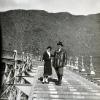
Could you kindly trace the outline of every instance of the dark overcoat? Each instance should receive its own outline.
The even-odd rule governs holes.
[[[57,74],[63,75],[63,68],[67,60],[67,54],[65,50],[63,49],[62,48],[59,52],[57,49],[54,53],[53,65],[55,69]]]
[[[43,55],[44,65],[44,76],[47,76],[52,74],[51,61],[51,57],[49,57],[48,53],[45,51]]]

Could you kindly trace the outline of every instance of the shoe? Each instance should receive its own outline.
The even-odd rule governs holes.
[[[56,85],[61,86],[61,82],[57,82]]]
[[[44,85],[45,81],[45,80],[44,77],[42,82]]]
[[[46,82],[42,81],[42,85],[43,84]]]
[[[48,78],[46,78],[45,82],[48,83],[49,83]]]
[[[61,80],[57,79],[59,80],[56,82],[56,85],[61,86],[61,82],[62,84]]]
[[[59,86],[61,86],[61,83],[58,83],[60,84],[56,84]]]

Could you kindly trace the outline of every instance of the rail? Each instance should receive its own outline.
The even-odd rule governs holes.
[[[72,57],[68,57],[67,64],[66,66],[68,66],[68,68],[76,72],[77,72],[84,77],[90,81],[91,81],[97,84],[98,85],[100,85],[100,73],[99,75],[100,71],[99,65],[100,63],[99,64],[100,57],[99,56],[95,57],[97,56],[90,56],[86,57],[84,56],[78,57],[74,57],[70,56]]]
[[[24,73],[25,75],[25,72],[31,68],[33,58],[34,58],[32,54],[26,53],[26,55],[23,51],[21,55],[21,52],[20,54],[21,64],[18,64],[18,59],[19,61],[18,55],[19,53],[17,53],[17,50],[12,51],[14,52],[6,51],[5,56],[7,52],[10,52],[12,55],[9,56],[12,57],[14,59],[14,63],[12,68],[14,73],[13,72],[13,76],[11,76],[12,74],[11,70],[12,72],[11,68],[9,72],[8,69],[9,69],[7,65],[6,66],[5,70],[4,74],[5,72],[4,77],[6,73],[7,74],[5,79],[2,81],[6,82],[2,84],[2,87],[4,87],[4,90],[0,92],[2,92],[0,96],[1,99],[5,93],[9,91],[9,93],[10,93],[8,97],[9,97],[9,100],[12,98],[10,98],[11,92],[12,89],[10,88],[15,88],[15,86],[13,85],[20,84],[18,82],[20,82],[21,85],[22,84],[21,81],[23,81],[20,79],[23,79],[18,77]],[[19,81],[17,82],[16,80],[18,80],[19,78]],[[17,89],[15,90],[19,93]],[[8,57],[7,59],[9,59]]]

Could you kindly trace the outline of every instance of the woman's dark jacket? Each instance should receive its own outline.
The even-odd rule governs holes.
[[[45,51],[43,55],[44,65],[44,76],[47,76],[52,74],[51,61],[51,57],[49,57],[48,53]]]

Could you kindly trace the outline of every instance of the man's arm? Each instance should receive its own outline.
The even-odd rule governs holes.
[[[64,51],[64,65],[68,64],[67,63],[67,53],[68,52]]]

